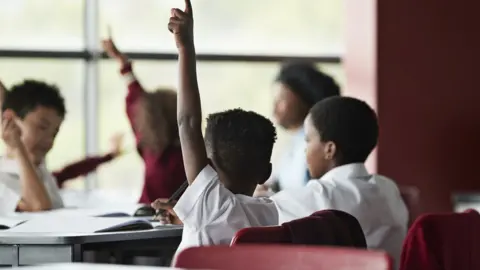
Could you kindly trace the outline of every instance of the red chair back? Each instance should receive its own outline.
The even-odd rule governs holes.
[[[426,270],[439,270],[480,269],[480,234],[478,231],[480,227],[480,214],[473,210],[468,210],[463,213],[429,214],[420,217],[414,222],[408,233],[403,246],[400,269],[403,270],[419,269]]]
[[[310,216],[284,223],[280,226],[264,227],[251,227],[242,229],[237,232],[232,240],[231,245],[248,243],[283,244],[312,245],[338,246],[349,247],[366,248],[366,241],[361,227],[356,218],[347,213],[336,210],[322,210],[314,213]]]
[[[410,227],[411,225],[415,220],[421,212],[420,205],[420,192],[418,188],[413,186],[402,186],[404,187],[400,187],[400,193],[403,200],[408,210],[409,214],[409,219],[408,226]]]
[[[237,232],[232,240],[231,245],[249,243],[259,243],[269,244],[292,243],[288,231],[284,227],[280,226],[270,226],[268,227],[251,227],[242,229]]]
[[[383,252],[361,250],[357,249],[295,246],[291,245],[240,245],[231,247],[225,246],[209,246],[186,249],[177,256],[174,267],[190,269],[233,270],[289,270],[293,269],[302,270],[390,270],[392,266],[391,260],[387,254]]]

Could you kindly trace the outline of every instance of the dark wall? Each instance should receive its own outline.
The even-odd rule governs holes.
[[[480,73],[480,1],[416,0],[369,0],[365,2],[376,16],[376,20],[366,29],[352,25],[362,23],[355,19],[365,15],[366,8],[360,9],[354,0],[347,0],[348,16],[352,16],[347,24],[347,58],[351,57],[353,61],[347,60],[347,80],[359,68],[353,69],[356,54],[366,53],[374,64],[371,72],[375,74],[367,87],[352,85],[351,93],[372,96],[379,114],[381,132],[376,161],[378,172],[393,178],[401,185],[414,185],[420,188],[422,204],[425,211],[451,211],[451,193],[457,191],[480,191],[480,89],[479,85]],[[373,40],[373,50],[367,46],[356,48],[349,36],[359,36],[355,29],[369,33]]]

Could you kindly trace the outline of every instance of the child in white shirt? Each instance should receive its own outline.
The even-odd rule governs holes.
[[[173,209],[159,200],[152,204],[156,209],[166,209],[169,213],[168,217],[171,221],[177,216],[184,225],[183,236],[179,251],[191,246],[229,244],[235,233],[244,227],[278,225],[278,213],[273,202],[266,198],[253,198],[252,196],[257,184],[263,184],[269,177],[271,173],[270,161],[273,145],[276,139],[276,131],[271,121],[255,113],[236,109],[210,115],[207,120],[207,125],[204,141],[201,125],[202,120],[201,105],[196,75],[196,55],[193,40],[193,22],[191,1],[186,0],[186,10],[173,9],[168,28],[174,35],[179,54],[180,85],[178,95],[177,118],[184,165],[189,186]]]
[[[363,164],[376,145],[378,137],[378,125],[375,112],[364,102],[350,97],[331,97],[317,103],[311,110],[305,121],[307,162],[312,179],[305,188],[281,191],[270,198],[275,201],[279,214],[280,223],[307,216],[319,210],[330,209],[342,210],[356,217],[362,227],[369,248],[386,250],[398,263],[403,240],[406,234],[408,218],[408,212],[403,202],[396,184],[391,180],[382,176],[369,174]]]
[[[42,82],[31,80],[27,80],[22,83],[14,86],[5,95],[2,108],[2,138],[7,147],[5,156],[0,158],[0,215],[4,215],[19,211],[42,211],[63,206],[54,177],[45,169],[44,160],[46,155],[52,147],[54,140],[63,121],[65,110],[64,100],[61,96],[57,87]]]

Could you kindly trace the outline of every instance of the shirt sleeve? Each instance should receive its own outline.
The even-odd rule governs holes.
[[[274,202],[277,208],[279,215],[279,224],[314,214],[314,212],[331,208],[332,206],[331,202],[321,185],[314,185],[317,183],[313,183],[302,188],[283,190],[270,197]]]
[[[13,213],[16,209],[19,202],[21,198],[20,194],[16,192],[3,183],[0,183],[0,215],[5,215]]]
[[[225,208],[234,203],[235,196],[226,188],[219,181],[217,172],[208,164],[198,175],[191,185],[186,190],[175,206],[174,211],[182,222],[189,227],[199,229],[209,224],[217,217],[223,213]]]

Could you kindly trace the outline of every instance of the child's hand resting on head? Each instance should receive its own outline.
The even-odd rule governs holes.
[[[185,11],[175,8],[171,10],[171,15],[168,26],[169,31],[174,34],[174,36],[177,48],[180,49],[188,48],[193,46],[193,15],[192,6],[190,0],[185,0]]]
[[[158,211],[163,212],[157,218],[158,220],[164,224],[168,224],[181,225],[183,224],[177,216],[175,212],[174,213],[173,208],[176,203],[177,202],[173,202],[169,203],[167,199],[156,199],[151,205],[158,213]]]
[[[12,149],[16,149],[21,146],[22,142],[21,141],[21,131],[17,124],[17,120],[16,116],[14,112],[10,110],[6,110],[3,114],[2,127],[2,138],[6,145],[12,148]]]

